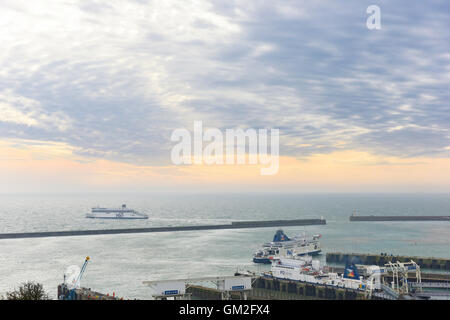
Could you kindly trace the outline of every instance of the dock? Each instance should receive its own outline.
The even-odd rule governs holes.
[[[140,233],[174,232],[188,231],[209,230],[241,229],[252,228],[279,227],[317,225],[326,225],[326,219],[295,219],[293,220],[277,220],[255,221],[240,221],[232,222],[229,224],[205,225],[179,226],[158,227],[146,228],[109,229],[87,230],[57,231],[36,232],[14,233],[4,233],[0,234],[0,239],[11,239],[32,238],[55,237],[80,236],[99,235],[127,234]]]
[[[425,283],[424,287],[428,287],[428,284],[442,283],[446,283],[450,284],[450,273],[441,273],[425,272],[421,272],[421,280],[424,285]],[[345,268],[344,266],[330,266],[330,271],[335,272],[342,274],[344,272]],[[409,275],[407,280],[413,282],[415,276]],[[392,281],[392,277],[388,276],[385,277],[390,281]],[[441,285],[437,285],[438,288]],[[356,266],[359,267],[358,263]]]
[[[234,275],[216,276],[205,276],[196,278],[157,280],[143,281],[144,285],[148,286],[154,300],[195,300],[199,299],[206,300],[381,300],[421,299],[440,298],[445,299],[450,297],[450,282],[450,273],[435,273],[421,272],[421,268],[414,262],[403,263],[385,263],[384,271],[380,271],[379,287],[375,288],[368,286],[350,287],[328,282],[303,281],[275,278],[272,273],[258,273],[247,271],[236,271]],[[68,286],[64,283],[58,286],[58,300],[124,300],[116,296],[113,291],[112,295],[94,291],[89,288],[78,288],[69,295]],[[351,254],[336,253],[327,255],[327,260],[334,258],[344,259],[365,256],[361,254]],[[326,266],[326,273],[330,272],[342,274],[344,268],[337,266]],[[403,257],[393,257],[393,261],[397,261],[402,258],[407,259],[435,259],[433,258]],[[364,273],[368,270],[357,263],[357,267],[365,277],[372,273]],[[368,258],[360,263],[367,262]]]
[[[74,295],[74,299],[72,300],[123,300],[123,298],[116,297],[114,293],[111,295],[94,291],[89,288],[85,288],[81,288],[75,289]],[[57,290],[57,294],[58,300],[64,300],[64,296],[65,298],[69,293],[69,291],[65,285],[61,284],[59,284]]]
[[[258,277],[253,281],[252,288],[247,295],[246,300],[363,300],[367,299],[363,291],[333,287],[329,286],[303,283],[299,282],[261,277]],[[190,286],[187,290],[193,298],[205,300],[221,300],[221,291],[214,288],[210,288],[202,286]],[[230,292],[229,300],[241,300],[239,292]]]
[[[384,216],[368,215],[364,216],[354,215],[349,216],[349,220],[353,222],[360,221],[450,221],[450,216],[407,216],[409,215],[403,216]]]
[[[367,299],[363,291],[311,284],[292,281],[257,277],[253,282],[251,289],[243,297],[243,293],[239,291],[231,291],[225,298],[222,290],[214,288],[197,285],[191,285],[186,288],[186,293],[182,295],[182,300],[200,299],[205,300],[363,300]],[[124,300],[121,298],[94,291],[89,288],[80,288],[75,291],[74,300]],[[58,285],[58,296],[61,300],[67,293],[64,289],[64,285]],[[371,299],[378,299],[374,297]]]
[[[423,269],[446,270],[450,270],[450,259],[446,258],[425,257],[409,256],[403,256],[384,254],[375,254],[365,253],[367,254],[356,253],[330,252],[326,254],[326,263],[346,264],[347,260],[352,261],[357,264],[374,265],[382,266],[389,262],[407,262],[413,260]]]
[[[175,298],[177,300],[195,300],[199,299],[204,300],[395,300],[401,297],[395,299],[391,296],[381,292],[374,292],[370,298],[365,291],[326,285],[286,280],[254,275],[249,280],[251,279],[251,287],[247,288],[241,288],[233,287],[225,295],[223,289],[208,287],[192,283],[180,286],[176,284],[177,290],[170,290],[170,294],[159,296],[159,299]],[[76,290],[74,300],[123,300],[123,298],[94,291],[89,288],[81,288]],[[193,279],[158,281],[147,281],[143,284],[150,284],[191,281],[199,280],[206,281],[219,281],[228,278],[242,277],[247,278],[248,276],[236,273],[234,277],[213,277],[198,279]],[[413,288],[450,289],[449,281],[442,281],[432,283],[424,282],[419,285],[411,281],[411,284]],[[441,295],[446,297],[450,296],[448,292],[425,291],[414,294],[418,297],[437,296]],[[68,294],[63,285],[58,285],[58,297],[62,297]],[[422,274],[422,279],[427,278],[426,274]]]

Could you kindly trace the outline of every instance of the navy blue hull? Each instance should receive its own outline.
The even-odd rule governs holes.
[[[253,262],[256,263],[271,264],[272,260],[268,258],[253,258]]]

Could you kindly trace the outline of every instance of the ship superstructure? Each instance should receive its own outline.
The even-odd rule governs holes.
[[[305,234],[291,238],[284,234],[283,230],[277,230],[275,234],[272,242],[264,243],[261,249],[255,252],[253,256],[253,262],[260,263],[270,264],[275,257],[280,256],[292,256],[315,255],[319,254],[321,252],[320,239],[321,235],[314,235],[310,238],[307,238]]]
[[[132,209],[128,209],[124,203],[121,208],[111,208],[95,207],[91,209],[91,213],[87,213],[86,216],[87,218],[106,219],[148,219],[148,215],[136,211]]]

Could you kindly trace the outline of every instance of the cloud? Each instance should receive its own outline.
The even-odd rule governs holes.
[[[70,127],[71,123],[70,119],[63,113],[58,111],[50,113],[43,110],[41,104],[35,100],[20,96],[16,96],[7,91],[4,92],[0,92],[0,122],[12,123],[19,125],[24,125],[30,127],[36,127],[41,128],[44,130],[50,130],[65,131]]]
[[[174,128],[192,128],[194,120],[202,120],[204,125],[223,129],[236,127],[281,128],[281,154],[301,159],[317,152],[329,153],[344,149],[356,149],[372,153],[403,157],[430,156],[448,156],[450,114],[448,106],[450,81],[449,52],[449,3],[437,0],[412,4],[407,1],[381,2],[382,30],[368,30],[365,25],[368,1],[285,1],[281,4],[264,2],[191,0],[187,1],[61,1],[45,0],[37,2],[7,0],[3,2],[0,16],[2,47],[0,58],[0,135],[5,138],[33,139],[65,143],[73,147],[76,155],[140,164],[167,164],[170,158],[170,134]]]

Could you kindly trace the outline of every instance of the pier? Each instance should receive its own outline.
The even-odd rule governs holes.
[[[386,263],[380,273],[379,288],[374,288],[370,286],[349,287],[333,283],[303,281],[275,278],[269,273],[260,274],[248,271],[241,272],[237,271],[234,275],[224,276],[212,276],[196,278],[143,281],[144,285],[148,286],[153,299],[160,300],[195,300],[199,299],[206,300],[381,300],[421,299],[440,298],[450,298],[449,287],[450,273],[439,274],[421,273],[420,268],[415,262],[411,261],[406,263]],[[58,286],[58,299],[64,300],[70,296],[70,300],[123,300],[123,298],[108,294],[100,293],[87,288],[77,288],[71,296],[65,283]],[[343,272],[343,267],[326,266],[326,272]],[[367,270],[363,266],[357,265],[362,275],[368,276]],[[207,283],[213,286],[203,286]]]
[[[248,299],[256,300],[261,299],[284,300],[355,300],[362,300],[367,299],[364,291],[340,288],[323,285],[298,282],[294,281],[267,278],[265,277],[259,277],[255,279],[252,290],[249,294]]]
[[[156,299],[167,299],[169,298],[178,299],[227,300],[309,300],[313,299],[332,300],[361,300],[369,298],[366,291],[336,287],[325,285],[277,279],[256,275],[249,276],[237,273],[233,276],[225,277],[212,277],[172,280],[150,281],[144,281],[144,284],[150,287],[154,293],[151,295]],[[206,287],[199,284],[205,282],[214,283],[215,287]]]
[[[98,292],[94,291],[89,288],[79,288],[74,290],[74,296],[73,300],[123,300],[123,298],[116,297],[114,293],[111,295]],[[64,298],[68,296],[69,292],[70,291],[66,288],[68,287],[63,284],[59,284],[61,285],[58,285],[57,292],[58,300],[64,300]]]
[[[450,273],[439,273],[423,272],[422,270],[421,275],[421,280],[424,288],[427,287],[435,287],[440,288],[442,283],[450,284]],[[345,269],[342,265],[342,267],[338,266],[329,266],[329,267],[332,272],[336,272],[342,274]],[[415,278],[414,276],[410,275],[408,277],[408,281],[412,282]],[[391,276],[386,276],[389,282],[393,280]],[[357,268],[360,265],[356,264]],[[437,282],[438,285],[434,286]]]
[[[195,300],[199,299],[206,300],[393,300],[402,299],[399,295],[387,294],[383,292],[375,292],[369,297],[365,291],[318,284],[300,282],[257,276],[251,277],[251,288],[236,288],[230,287],[228,291],[218,288],[207,287],[192,283],[198,281],[219,281],[228,278],[243,277],[237,274],[233,277],[213,277],[197,279],[193,279],[158,281],[147,281],[143,283],[149,285],[154,284],[154,285],[174,282],[179,290],[173,290],[163,292],[158,296],[154,296],[155,299],[161,299],[165,300],[169,298],[185,300]],[[76,289],[75,300],[124,300],[115,296],[97,292],[87,288]],[[412,282],[411,287],[416,288],[449,289],[449,282],[416,284]],[[431,296],[438,296],[449,297],[449,292],[424,291],[414,293],[413,296],[425,298]],[[64,285],[58,286],[58,298],[68,294],[64,290]],[[384,291],[392,291],[388,286],[382,285]],[[182,287],[177,283],[183,282]]]
[[[258,278],[255,282],[254,286],[247,296],[247,300],[333,300],[365,300],[364,292],[354,290],[328,287],[289,281],[262,278]],[[205,300],[221,300],[221,291],[216,289],[200,286],[191,286],[187,290],[193,298]],[[240,293],[231,293],[229,299],[234,300],[241,300]]]
[[[360,221],[450,221],[450,216],[376,216],[374,215],[364,216],[350,215],[349,220],[353,222]]]
[[[183,294],[175,294],[167,295],[163,298],[160,296],[154,299],[162,299],[172,298],[186,300],[196,299],[209,300],[363,300],[367,299],[364,291],[332,287],[328,286],[304,283],[285,280],[271,279],[262,277],[258,277],[252,280],[252,286],[250,290],[233,290],[227,291],[225,295],[224,290],[198,285],[191,285],[187,286]],[[121,298],[94,291],[88,288],[76,289],[74,300],[124,300]],[[58,285],[58,296],[61,300],[68,292],[65,291],[64,285]],[[381,299],[374,296],[372,299]]]
[[[326,219],[295,219],[293,220],[278,220],[256,221],[241,221],[233,222],[230,224],[204,225],[180,226],[141,228],[113,229],[85,230],[61,231],[34,232],[18,233],[4,233],[0,234],[0,239],[10,239],[33,238],[53,237],[76,236],[101,235],[123,234],[142,233],[171,232],[206,230],[244,229],[249,228],[281,227],[294,226],[319,225],[326,225]]]
[[[407,262],[412,260],[416,262],[420,267],[425,269],[444,270],[450,270],[450,259],[446,258],[423,257],[411,256],[402,256],[383,254],[372,254],[350,253],[337,252],[333,253],[326,253],[326,262],[329,263],[344,264],[348,261],[352,261],[357,264],[371,265],[375,265],[382,266],[389,262]]]

